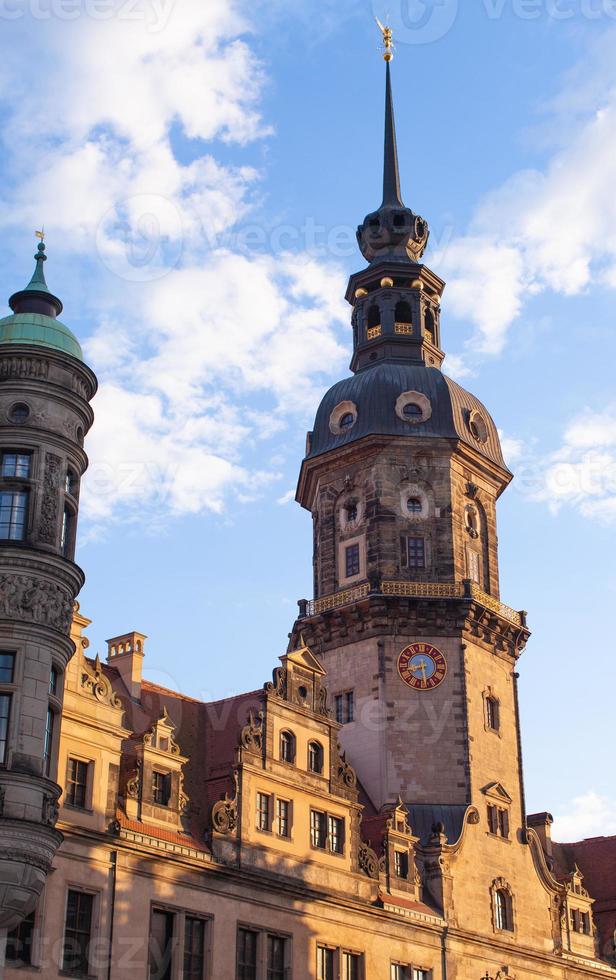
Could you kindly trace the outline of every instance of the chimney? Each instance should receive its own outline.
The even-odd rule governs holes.
[[[131,697],[140,700],[142,676],[142,669],[144,653],[144,641],[148,638],[144,635],[135,631],[107,640],[108,648],[107,663],[117,669]]]
[[[551,829],[553,822],[553,817],[547,811],[527,816],[527,825],[535,831],[539,837],[544,851],[549,858],[553,856]]]

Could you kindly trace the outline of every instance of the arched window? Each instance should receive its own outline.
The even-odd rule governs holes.
[[[513,928],[513,913],[511,896],[508,891],[503,888],[500,888],[495,891],[494,902],[495,900],[495,924],[497,929],[510,932],[514,931]]]
[[[500,731],[500,707],[498,699],[491,695],[486,697],[485,703],[486,709],[486,725],[489,730],[496,732]]]
[[[423,508],[422,502],[420,498],[415,496],[410,496],[407,501],[407,510],[411,515],[418,516],[422,514]]]
[[[396,323],[405,324],[412,324],[412,311],[409,303],[404,301],[396,303],[395,312],[395,319]]]
[[[379,307],[374,305],[369,308],[368,312],[367,321],[367,325],[368,329],[372,329],[381,325],[381,319]]]
[[[320,743],[313,741],[309,743],[308,750],[308,767],[310,772],[321,774],[323,770],[323,749]]]
[[[290,731],[283,731],[280,735],[280,760],[289,763],[294,763],[295,759],[295,737]]]
[[[403,412],[404,417],[411,420],[420,420],[423,416],[423,411],[419,404],[414,402],[410,402],[404,405]]]
[[[433,311],[428,307],[425,314],[425,330],[427,339],[433,343],[434,339],[435,321]]]

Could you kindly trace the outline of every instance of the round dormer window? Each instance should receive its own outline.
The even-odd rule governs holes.
[[[331,432],[335,435],[346,435],[353,428],[357,421],[358,413],[356,405],[350,401],[345,401],[336,406],[330,415],[329,426]]]
[[[486,443],[488,438],[488,428],[487,423],[483,415],[477,411],[473,411],[470,415],[468,425],[471,434],[475,440],[481,443]]]
[[[401,394],[396,401],[395,410],[397,416],[404,422],[413,425],[421,424],[427,421],[432,415],[432,407],[430,401],[423,393],[415,391],[409,391]]]

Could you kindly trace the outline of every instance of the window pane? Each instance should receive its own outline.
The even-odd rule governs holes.
[[[268,935],[267,940],[267,980],[285,980],[285,954],[286,940],[278,936]]]
[[[0,497],[0,540],[23,540],[25,536],[27,505],[28,494],[24,490],[14,492],[1,492]]]
[[[421,569],[425,568],[425,542],[423,538],[411,537],[407,539],[408,541],[408,564],[410,569]]]
[[[67,787],[66,799],[68,803],[73,806],[81,808],[85,808],[86,804],[86,800],[88,776],[88,763],[70,758],[68,764]]]
[[[149,946],[149,974],[150,980],[171,980],[172,970],[174,918],[173,913],[155,909],[152,913]]]
[[[335,980],[335,950],[323,947],[318,947],[317,954],[317,960],[318,980]]]
[[[183,980],[202,980],[204,967],[204,953],[205,921],[201,919],[187,916],[185,920],[184,953]]]
[[[344,821],[338,817],[328,816],[328,830],[330,850],[335,853],[343,853],[344,845]]]
[[[345,574],[347,578],[360,574],[360,557],[359,544],[354,544],[345,548]]]
[[[12,683],[14,674],[15,654],[7,652],[0,652],[0,683]]]
[[[31,952],[35,920],[35,912],[32,912],[13,930],[7,934],[6,947],[6,960],[12,962],[18,962],[24,964],[31,964]]]
[[[26,453],[2,453],[1,475],[5,477],[28,478],[30,474],[30,455]]]
[[[257,976],[257,955],[258,933],[251,930],[243,929],[238,929],[237,952],[237,967],[236,976],[237,980],[256,980]]]
[[[314,773],[321,774],[323,769],[323,754],[321,744],[312,741],[309,745],[309,769]]]
[[[290,834],[290,823],[289,821],[290,805],[288,801],[277,799],[276,803],[277,811],[277,832],[280,837],[288,837]]]
[[[326,846],[326,831],[325,814],[318,811],[311,810],[310,821],[311,819],[311,843],[314,848],[324,849]]]
[[[270,827],[270,798],[268,794],[258,793],[257,796],[257,826],[259,830],[265,831],[269,831]]]
[[[63,969],[67,972],[77,974],[87,974],[89,965],[89,946],[91,938],[91,933],[93,902],[93,895],[73,890],[69,890],[67,898],[67,905],[63,957]]]
[[[344,724],[344,695],[335,695],[335,711],[336,721],[340,724]]]
[[[361,975],[360,971],[361,965],[361,955],[345,952],[343,954],[343,980],[361,980]]]
[[[0,764],[4,764],[6,760],[6,755],[9,721],[12,695],[8,694],[0,694]]]
[[[354,691],[350,691],[345,694],[346,702],[346,721],[351,723],[354,719]]]
[[[156,805],[163,806],[168,806],[170,798],[170,778],[169,774],[154,771],[152,775],[152,791],[153,801]]]
[[[52,751],[53,747],[53,738],[55,719],[55,715],[50,705],[47,710],[45,735],[44,748],[44,756],[43,760],[44,764],[44,773],[48,776],[50,772]]]

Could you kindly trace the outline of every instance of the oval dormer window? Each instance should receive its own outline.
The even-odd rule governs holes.
[[[473,411],[470,416],[468,424],[471,434],[475,440],[481,443],[486,443],[488,439],[488,427],[485,419],[481,413],[477,411]]]
[[[395,410],[396,414],[402,421],[413,425],[417,425],[425,422],[432,416],[432,407],[429,399],[423,393],[415,391],[409,391],[401,394],[396,401]]]
[[[350,401],[345,401],[336,406],[331,413],[329,423],[330,432],[335,435],[345,435],[351,430],[357,421],[358,413],[356,405]]]

